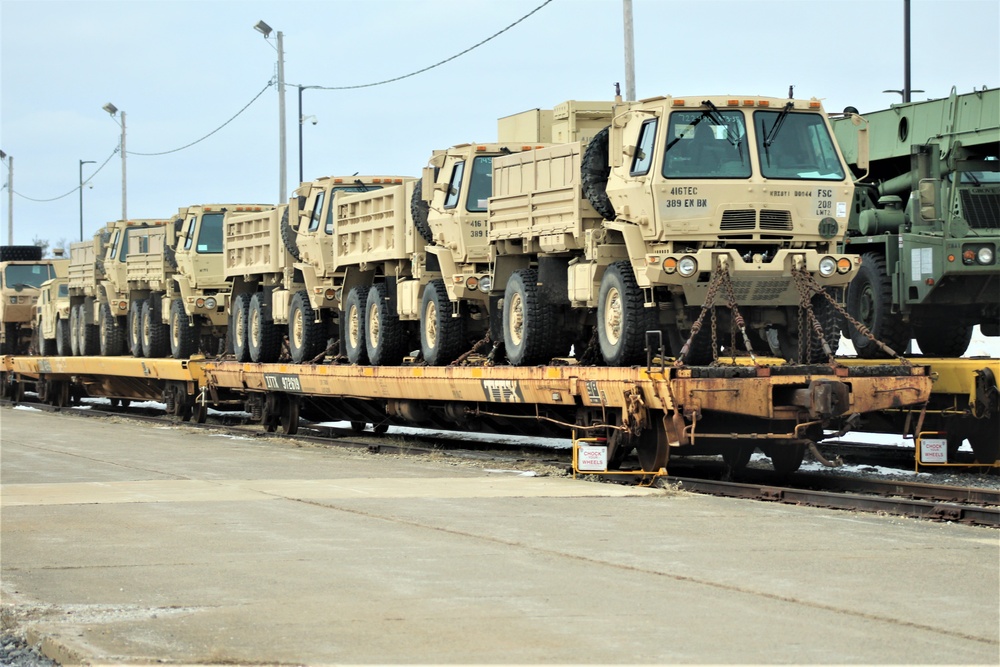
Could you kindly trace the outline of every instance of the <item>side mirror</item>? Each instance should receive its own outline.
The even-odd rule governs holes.
[[[430,203],[433,199],[436,184],[435,179],[436,168],[432,166],[423,167],[421,179],[421,197],[424,202]]]
[[[937,210],[937,181],[930,179],[922,179],[918,186],[918,194],[919,210],[921,219],[927,221],[932,221],[938,219]]]

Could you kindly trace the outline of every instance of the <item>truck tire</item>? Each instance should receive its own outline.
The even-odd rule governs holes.
[[[176,297],[171,303],[169,318],[169,332],[171,356],[176,359],[187,359],[197,351],[200,334],[200,328],[197,322],[192,326],[189,317],[186,313],[182,299]]]
[[[133,299],[130,304],[128,319],[128,325],[129,343],[133,357],[143,357],[142,332],[142,314],[144,299]]]
[[[316,322],[316,314],[309,301],[308,294],[305,290],[300,290],[293,295],[290,306],[288,326],[289,352],[293,363],[303,363],[311,360],[325,350],[324,328],[322,322]]]
[[[366,350],[371,364],[377,366],[391,366],[400,364],[408,351],[406,327],[400,322],[397,312],[388,299],[388,289],[384,283],[374,283],[368,292],[366,308]]]
[[[443,279],[436,279],[427,284],[422,295],[420,317],[421,352],[426,363],[433,366],[442,366],[451,363],[462,353],[466,340],[465,321],[461,318],[452,318],[452,307]]]
[[[79,351],[81,356],[96,356],[100,354],[99,326],[90,323],[89,319],[86,315],[87,311],[86,305],[89,304],[92,310],[95,306],[93,299],[88,296],[87,303],[79,306],[78,322],[79,328]]]
[[[159,309],[159,299],[155,294],[143,302],[141,318],[142,344],[143,355],[148,358],[163,358],[169,355],[168,327],[162,324]]]
[[[18,337],[18,330],[17,323],[9,322],[3,324],[4,328],[4,336],[3,341],[0,345],[0,355],[13,355],[18,353],[17,349]]]
[[[101,356],[119,356],[124,353],[126,341],[126,334],[125,330],[114,316],[108,303],[101,303],[99,314],[99,344]]]
[[[249,334],[249,311],[250,295],[243,293],[234,298],[231,306],[229,332],[232,340],[233,352],[237,361],[242,362],[250,361]]]
[[[279,227],[280,229],[280,237],[287,252],[297,261],[301,261],[301,257],[297,245],[297,231],[291,228],[288,219],[288,209],[286,208],[282,216]]]
[[[56,322],[56,354],[59,356],[72,356],[70,322],[59,317]]]
[[[513,273],[506,285],[502,315],[503,336],[506,354],[510,363],[515,366],[535,365],[547,362],[555,355],[554,343],[558,340],[551,321],[552,309],[545,304],[538,288],[538,278],[537,271],[532,269],[520,269]]]
[[[416,229],[422,238],[428,243],[433,243],[433,233],[428,222],[429,206],[428,202],[424,201],[422,195],[422,184],[421,180],[417,180],[411,197],[410,208],[412,218]]]
[[[80,356],[80,334],[81,304],[71,305],[70,311],[69,328],[70,352],[72,356]]]
[[[813,296],[811,302],[814,314],[819,322],[824,336],[832,351],[835,355],[839,344],[841,333],[841,318],[839,313],[827,299],[818,294]],[[797,316],[789,315],[792,322],[789,327],[778,330],[779,347],[786,361],[794,364],[799,362],[799,343],[798,320]],[[802,363],[809,364],[826,363],[829,359],[819,341],[814,334],[809,336],[809,345]],[[812,333],[811,325],[807,323],[810,333]]]
[[[619,261],[608,266],[601,281],[597,309],[597,325],[599,346],[606,364],[610,366],[628,366],[645,362],[645,331],[657,328],[652,309],[645,309],[642,291],[637,285],[630,261]]]
[[[870,330],[874,337],[898,353],[904,352],[910,340],[910,330],[899,314],[892,312],[892,285],[891,278],[887,273],[886,259],[878,253],[869,252],[863,254],[861,266],[858,273],[848,287],[846,303],[849,314]],[[866,337],[859,333],[854,326],[849,325],[850,338],[859,356],[865,358],[888,358],[887,354]]]
[[[609,152],[609,126],[596,134],[591,140],[584,152],[581,162],[581,185],[585,196],[597,213],[607,220],[614,220],[616,216],[615,210],[608,197],[606,190],[610,169],[608,156]]]
[[[342,329],[340,333],[348,360],[351,364],[368,364],[365,328],[365,323],[368,289],[360,286],[355,286],[349,291],[345,304],[341,325]]]
[[[272,320],[267,319],[263,293],[256,293],[251,297],[248,312],[248,339],[251,361],[258,363],[274,363],[279,359],[281,348],[281,332]]]
[[[0,262],[25,261],[25,262],[40,261],[42,258],[42,247],[34,245],[9,245],[7,246],[0,246]]]
[[[946,357],[960,357],[966,352],[971,341],[973,326],[944,321],[937,325],[925,326],[914,326],[914,337],[922,353],[927,356]]]

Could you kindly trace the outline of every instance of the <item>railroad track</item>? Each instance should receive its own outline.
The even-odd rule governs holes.
[[[698,477],[667,475],[659,480],[687,491],[729,497],[846,510],[877,513],[1000,528],[1000,490],[888,480],[878,480],[799,472],[783,478],[770,471],[747,469],[741,475],[741,481],[724,481],[713,479],[723,467],[717,464],[692,465],[678,464],[679,468],[695,473]],[[478,461],[489,460],[509,466],[529,464],[570,470],[569,452],[496,442],[462,440],[461,446],[442,445],[438,439],[413,435],[361,435],[346,429],[303,425],[296,435],[261,432],[258,425],[236,423],[224,417],[213,416],[205,423],[183,422],[151,409],[139,413],[93,404],[89,410],[61,409],[44,404],[29,404],[35,409],[92,418],[117,417],[162,424],[167,423],[243,437],[265,437],[364,450],[374,453],[425,455],[433,454]],[[11,405],[11,401],[0,401],[0,405]]]

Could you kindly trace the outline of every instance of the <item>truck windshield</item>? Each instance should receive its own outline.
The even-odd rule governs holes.
[[[68,284],[63,283],[58,286],[58,297],[68,297]]]
[[[478,156],[473,159],[472,173],[467,200],[466,210],[470,212],[483,212],[487,210],[488,199],[492,194],[492,156]]]
[[[203,213],[202,218],[201,225],[199,230],[196,251],[202,254],[220,254],[223,250],[223,224],[224,212],[216,213]]]
[[[39,288],[43,282],[56,277],[51,265],[46,264],[36,265],[11,265],[7,266],[4,273],[5,283],[8,288],[16,289],[33,288]]]
[[[662,173],[665,178],[747,178],[752,175],[743,112],[706,109],[702,111],[678,111],[671,114],[665,140],[666,145]]]
[[[755,125],[758,129],[756,137],[762,177],[795,180],[844,180],[844,171],[822,116],[815,113],[789,113],[785,115],[779,132],[774,132],[774,127],[781,117],[783,111],[755,111],[754,116]],[[765,147],[764,142],[770,135],[771,143]]]

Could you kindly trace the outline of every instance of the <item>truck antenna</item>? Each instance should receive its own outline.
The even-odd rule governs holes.
[[[794,92],[793,94],[794,89],[794,85],[790,85],[789,87],[789,91],[788,95],[789,99],[793,99],[794,97]]]

